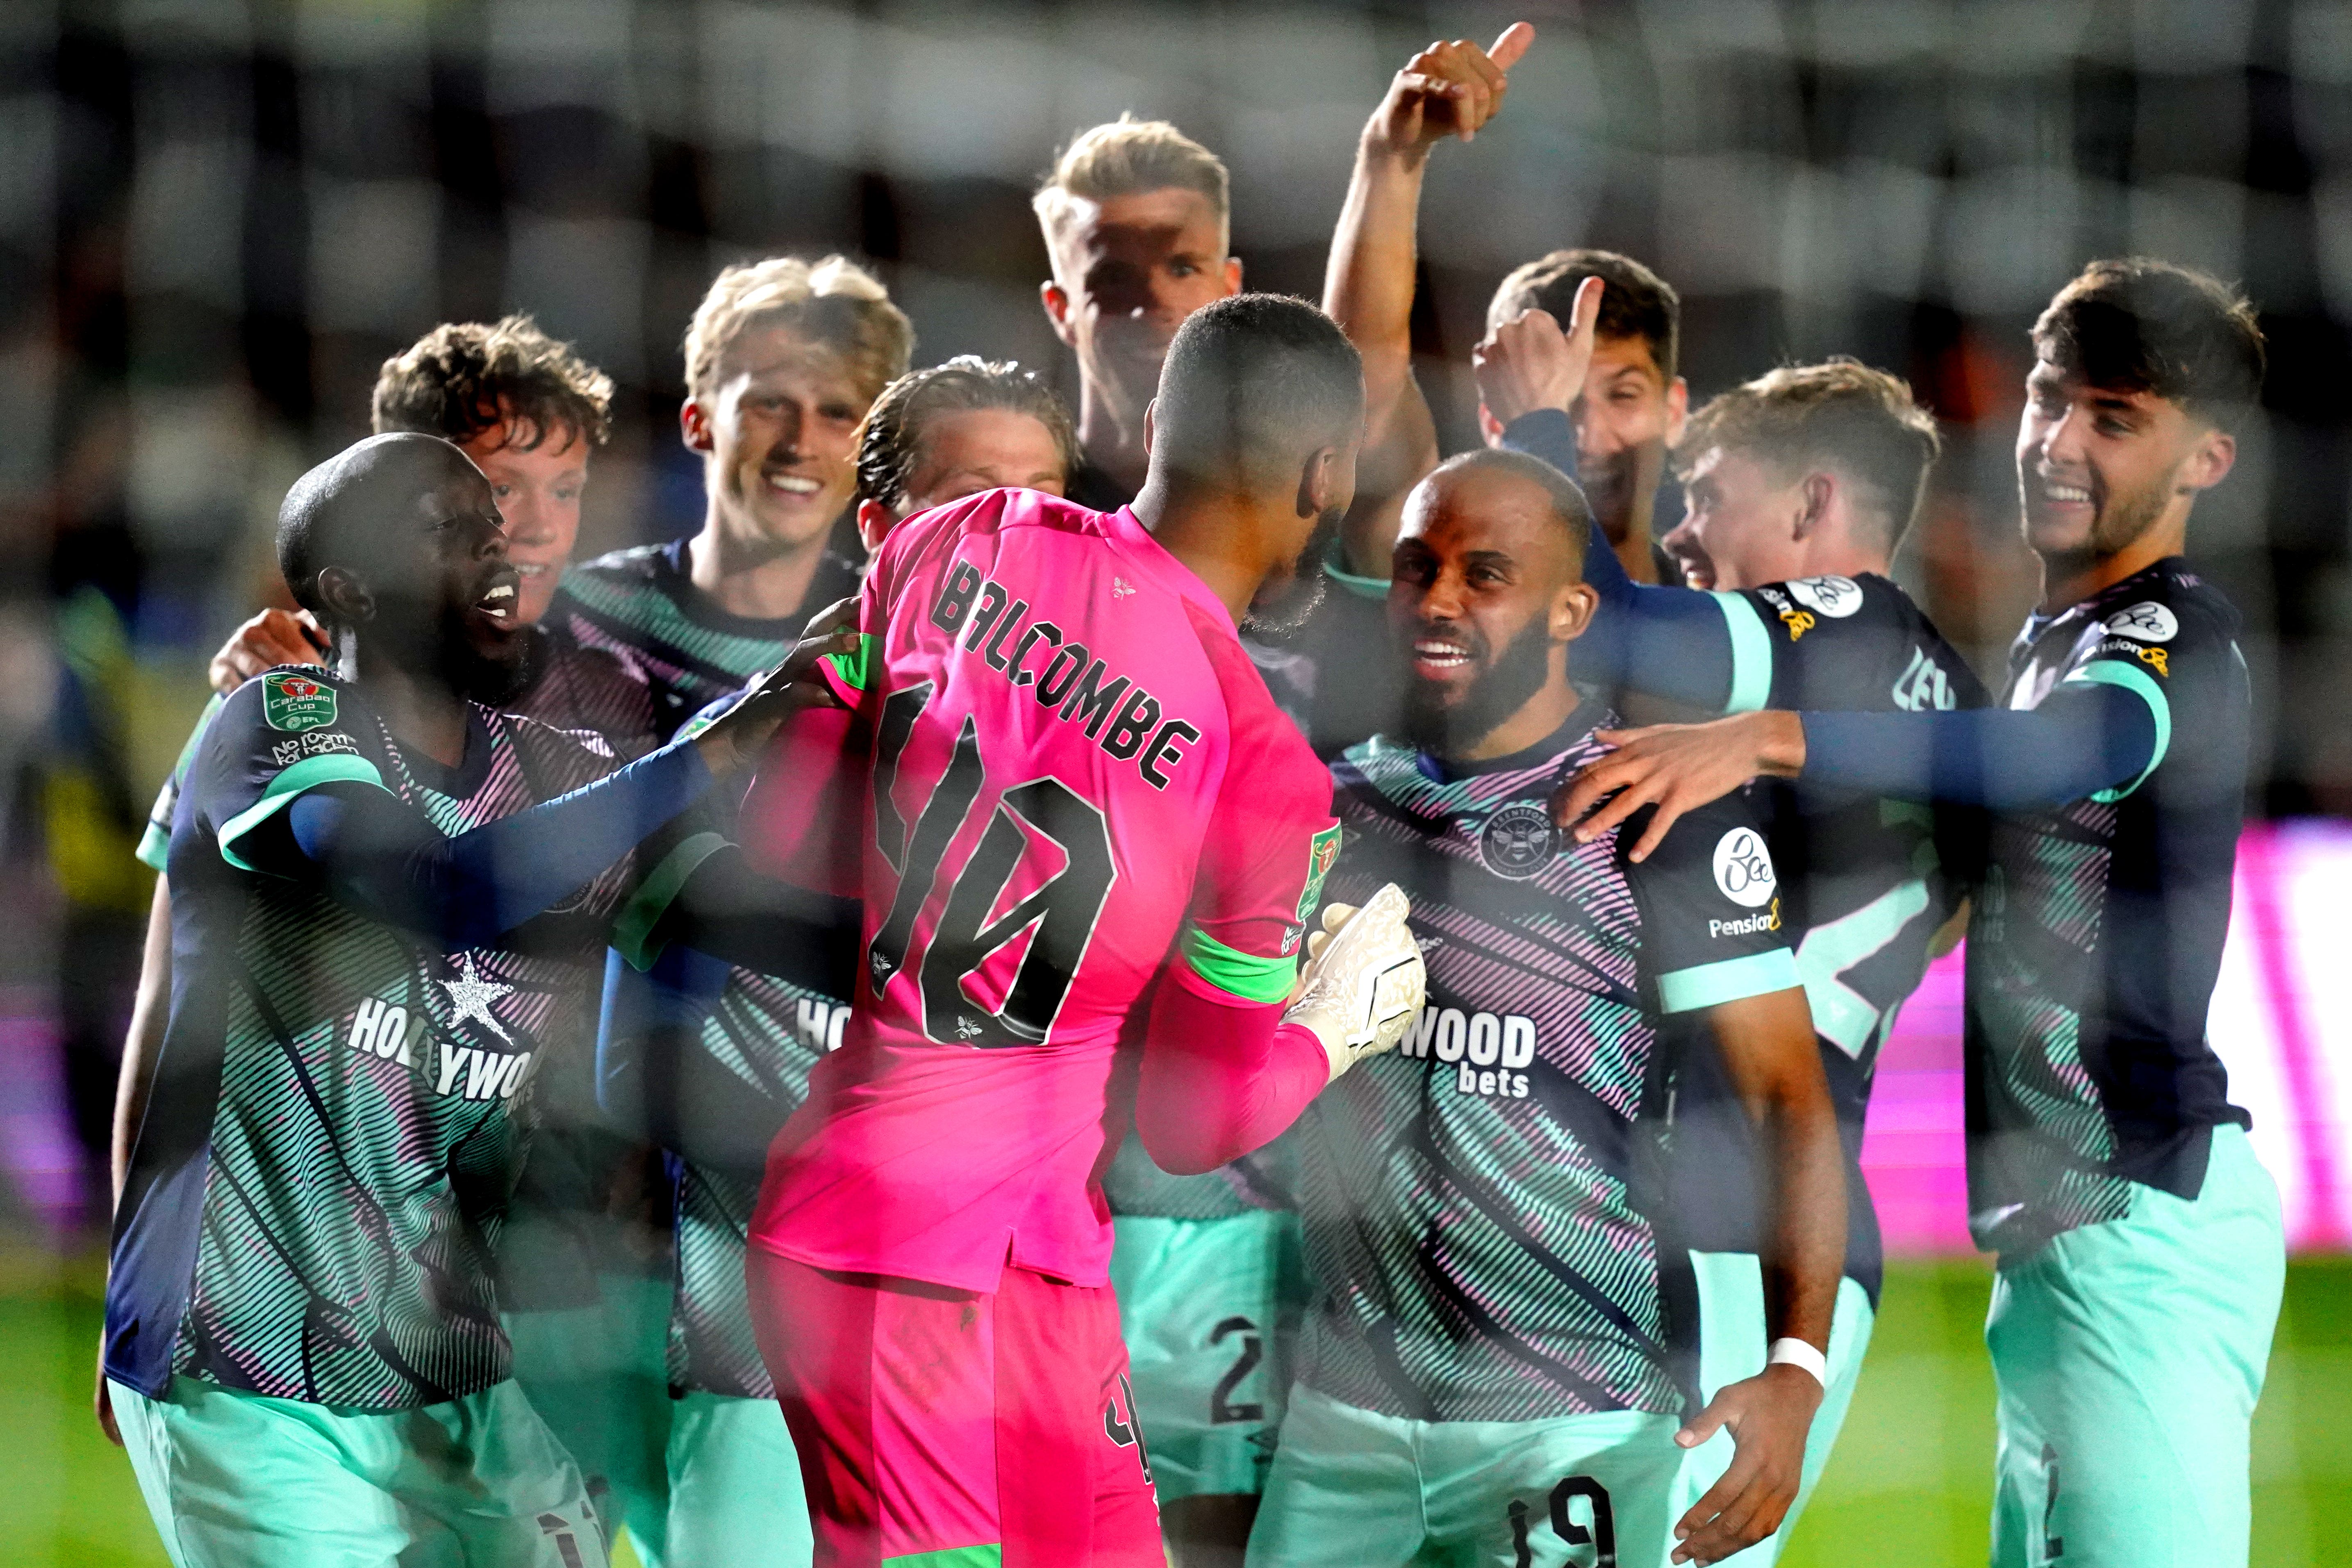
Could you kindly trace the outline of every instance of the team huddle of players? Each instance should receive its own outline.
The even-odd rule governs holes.
[[[1939,443],[1901,380],[1847,360],[1780,368],[1688,410],[1672,287],[1624,256],[1559,250],[1503,279],[1475,360],[1484,447],[1447,458],[1410,365],[1418,203],[1435,150],[1495,121],[1530,28],[1495,42],[1433,44],[1393,79],[1361,138],[1322,306],[1241,291],[1220,161],[1169,125],[1124,119],[1077,137],[1035,197],[1054,270],[1043,303],[1081,372],[1076,420],[1034,372],[969,358],[909,372],[915,331],[876,279],[846,260],[776,258],[721,272],[688,329],[682,437],[704,464],[706,520],[693,537],[568,564],[612,384],[525,320],[436,327],[383,368],[371,437],[305,475],[280,510],[278,553],[293,602],[241,627],[141,851],[162,876],[116,1124],[117,1214],[99,1394],[175,1564],[598,1563],[625,1531],[640,1562],[678,1564],[1612,1564],[1771,1561],[1828,1459],[1872,1333],[1881,1259],[1858,1154],[1875,1053],[1931,958],[1967,931],[1970,1223],[2001,1262],[1987,1332],[2000,1385],[1996,1564],[2243,1563],[2249,1429],[2284,1279],[2278,1206],[2203,1031],[2227,916],[2250,712],[2232,611],[2181,559],[2193,500],[2226,475],[2263,364],[2252,308],[2212,279],[2154,260],[2094,263],[2042,315],[2016,452],[2022,526],[2045,574],[1998,703],[1889,574]],[[1669,461],[1683,515],[1655,538]]]

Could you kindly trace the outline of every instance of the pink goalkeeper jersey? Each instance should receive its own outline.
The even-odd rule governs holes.
[[[751,1236],[759,1246],[811,1265],[989,1291],[1007,1262],[1079,1284],[1104,1284],[1112,1236],[1097,1178],[1131,1113],[1143,1000],[1160,970],[1198,993],[1247,1005],[1280,1001],[1292,987],[1303,927],[1339,843],[1328,773],[1271,700],[1220,602],[1124,510],[1105,515],[1038,492],[1002,489],[917,518],[893,532],[865,585],[858,616],[864,651],[827,671],[857,714],[845,764],[870,763],[862,873],[866,966],[842,1047],[813,1071],[808,1100],[775,1142]]]

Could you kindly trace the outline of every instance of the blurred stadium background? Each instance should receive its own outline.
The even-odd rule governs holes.
[[[2244,610],[2260,719],[2231,947],[2211,1023],[2301,1247],[2256,1439],[2256,1563],[2352,1562],[2335,1525],[2351,1491],[2352,1288],[2352,1031],[2342,913],[2352,869],[2352,5],[2329,0],[1598,0],[1591,5],[962,4],[770,5],[709,0],[5,0],[0,18],[0,1483],[15,1563],[161,1563],[129,1473],[87,1416],[102,1238],[74,1115],[103,1118],[148,889],[130,854],[136,825],[201,700],[205,656],[272,588],[267,523],[292,476],[363,431],[375,366],[434,321],[530,310],[620,382],[615,436],[590,488],[581,552],[689,531],[701,516],[698,468],[674,439],[683,323],[718,266],[756,253],[849,251],[874,263],[919,326],[918,363],[964,352],[1059,363],[1034,292],[1046,266],[1025,196],[1061,140],[1124,109],[1174,119],[1234,168],[1235,246],[1253,286],[1316,296],[1357,130],[1391,72],[1423,42],[1534,19],[1540,34],[1495,132],[1441,153],[1426,210],[1416,346],[1452,446],[1472,438],[1465,360],[1491,286],[1512,263],[1563,244],[1607,245],[1649,260],[1685,291],[1685,368],[1698,398],[1783,360],[1846,353],[1907,374],[1944,420],[1951,448],[1904,571],[1941,626],[1990,672],[2032,593],[2032,560],[2016,542],[2011,448],[2032,315],[2089,256],[2147,250],[2240,279],[2262,307],[2273,353],[2266,413],[2231,483],[2200,509],[2193,553]],[[1992,1398],[1978,1336],[1989,1273],[1967,1254],[1958,1173],[1958,973],[1936,971],[1885,1057],[1867,1160],[1899,1262],[1856,1413],[1792,1560],[1807,1564],[1981,1563]]]

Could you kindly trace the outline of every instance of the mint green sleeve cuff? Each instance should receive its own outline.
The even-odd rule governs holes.
[[[332,753],[304,759],[280,771],[269,781],[260,799],[216,829],[216,841],[224,861],[241,870],[257,873],[261,870],[236,853],[236,845],[255,829],[288,807],[300,794],[330,783],[360,783],[391,793],[374,765],[364,758],[346,753]]]
[[[1760,710],[1767,706],[1770,695],[1774,659],[1773,639],[1751,601],[1736,592],[1710,591],[1726,619],[1732,652],[1732,679],[1723,712],[1727,716]]]
[[[2097,791],[2089,797],[2098,803],[2110,803],[2126,798],[2143,784],[2168,754],[2171,729],[2168,700],[2154,678],[2140,668],[2119,660],[2100,659],[2080,668],[2066,677],[2063,684],[2097,683],[2119,687],[2139,695],[2149,707],[2155,726],[2156,740],[2147,766],[2130,783]]]
[[[151,819],[146,825],[134,853],[135,858],[142,864],[160,874],[167,870],[170,838],[168,829]]]
[[[1200,981],[1237,998],[1262,1005],[1286,1001],[1296,982],[1297,967],[1296,956],[1271,958],[1244,953],[1214,939],[1196,925],[1188,921],[1180,939],[1180,949],[1186,964]]]
[[[1675,971],[1660,975],[1657,984],[1661,1012],[1670,1014],[1697,1010],[1744,998],[1801,986],[1801,981],[1791,952],[1784,947]]]
[[[1344,570],[1340,547],[1335,542],[1325,558],[1322,569],[1326,576],[1350,594],[1368,600],[1385,601],[1390,586],[1390,579],[1358,575]]]
[[[175,761],[171,774],[162,786],[133,856],[142,863],[161,875],[167,868],[172,821],[177,801],[205,734],[227,699],[215,691],[209,698]]]
[[[690,877],[711,855],[727,847],[729,840],[713,830],[691,835],[670,850],[639,883],[614,920],[610,943],[637,972],[648,971],[664,947],[653,940],[655,930]]]

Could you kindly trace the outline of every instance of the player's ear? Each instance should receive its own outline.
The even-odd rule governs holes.
[[[1801,542],[1812,536],[1822,525],[1836,497],[1837,482],[1832,475],[1819,470],[1807,474],[1800,482],[1797,494],[1797,505],[1792,522],[1792,538]]]
[[[315,581],[314,592],[331,626],[352,626],[373,619],[376,602],[362,579],[346,568],[330,565],[320,570]]]
[[[681,404],[679,416],[681,439],[688,449],[701,454],[709,454],[714,449],[715,437],[708,413],[696,398],[690,397]]]
[[[1325,447],[1317,449],[1307,457],[1303,466],[1296,504],[1297,516],[1318,517],[1339,502],[1341,485],[1339,467],[1345,453],[1338,447]]]
[[[858,503],[856,514],[857,530],[861,540],[869,553],[878,551],[897,521],[880,502],[867,498]]]
[[[1224,295],[1230,297],[1242,291],[1243,264],[1239,258],[1229,256],[1223,264],[1223,280]]]
[[[1488,408],[1482,398],[1478,405],[1477,416],[1480,431],[1486,446],[1493,448],[1500,448],[1505,430],[1504,425]]]
[[[1143,441],[1147,456],[1153,450],[1153,437],[1157,396],[1148,401],[1143,416],[1142,431]]]
[[[1589,627],[1599,603],[1598,592],[1589,584],[1580,580],[1564,585],[1554,595],[1550,608],[1548,631],[1552,641],[1565,643],[1580,637]]]
[[[1076,347],[1073,331],[1070,321],[1071,302],[1068,294],[1056,280],[1050,279],[1040,284],[1041,301],[1057,338],[1066,347]]]
[[[1687,416],[1689,393],[1686,381],[1678,374],[1669,384],[1666,392],[1667,419],[1664,439],[1667,447],[1672,447],[1679,444],[1683,437]]]
[[[2209,428],[2200,438],[2180,470],[2180,488],[2185,491],[2197,492],[2219,484],[2234,467],[2235,442],[2233,435],[2216,426]]]

